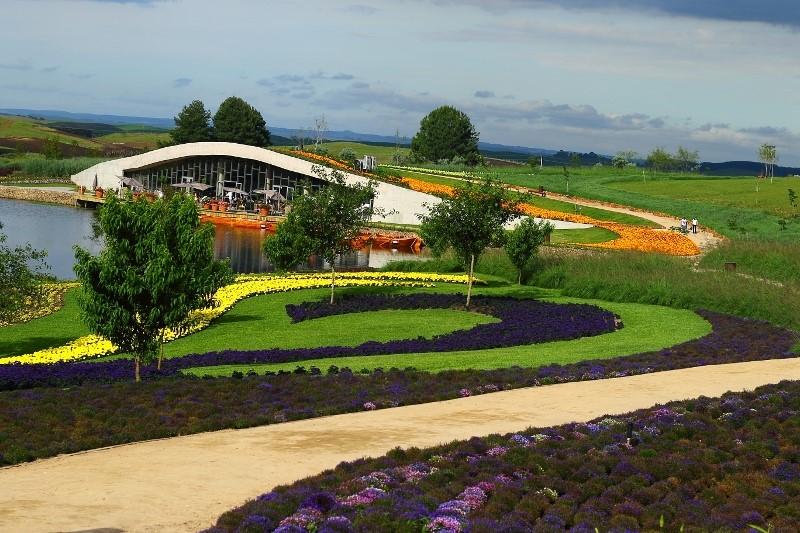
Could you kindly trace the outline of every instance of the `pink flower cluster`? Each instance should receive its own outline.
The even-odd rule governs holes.
[[[366,402],[363,404],[363,408],[366,410],[375,410],[377,407],[375,403],[371,402]]]
[[[382,489],[374,487],[369,487],[357,493],[340,500],[340,504],[346,507],[354,507],[364,505],[368,505],[374,502],[374,501],[387,495],[386,491]]]
[[[303,507],[293,514],[285,518],[280,522],[279,526],[297,526],[302,528],[309,529],[321,521],[322,517],[322,513],[317,509],[309,507]]]

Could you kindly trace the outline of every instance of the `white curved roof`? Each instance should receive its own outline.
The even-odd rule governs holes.
[[[259,161],[286,170],[309,176],[314,176],[312,169],[314,163],[267,149],[246,145],[224,142],[197,142],[165,147],[133,156],[102,162],[72,176],[71,180],[77,185],[92,188],[97,176],[97,186],[107,189],[117,189],[120,185],[120,180],[126,171],[152,166],[182,159],[204,156],[226,156]],[[383,209],[390,214],[378,220],[404,224],[417,224],[419,221],[416,215],[427,211],[423,204],[434,204],[441,201],[436,197],[379,181],[375,206]],[[346,181],[350,183],[362,183],[368,179],[358,175],[345,172]]]

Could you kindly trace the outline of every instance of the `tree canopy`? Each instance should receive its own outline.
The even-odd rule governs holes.
[[[504,247],[507,255],[518,271],[518,284],[522,283],[523,274],[530,264],[535,256],[538,249],[552,232],[554,228],[550,222],[544,221],[537,221],[532,218],[523,218],[516,228],[507,235]]]
[[[219,141],[245,144],[254,146],[265,147],[270,145],[270,133],[260,112],[241,98],[237,97],[230,97],[223,101],[213,118],[214,136]]]
[[[47,267],[44,261],[47,252],[33,249],[30,244],[12,248],[4,244],[8,239],[2,231],[3,227],[0,223],[0,324],[11,322],[23,312],[40,304],[42,294],[41,287],[42,278]]]
[[[480,161],[480,154],[478,150],[479,135],[467,115],[451,106],[442,106],[432,111],[421,120],[419,132],[411,140],[411,150],[415,157],[431,161],[450,160],[460,156],[467,164],[474,165]]]
[[[361,229],[367,225],[374,214],[379,211],[372,206],[376,192],[376,182],[346,184],[344,174],[334,169],[328,170],[321,166],[314,165],[312,172],[328,184],[317,190],[294,197],[286,220],[279,225],[275,234],[264,241],[264,251],[276,267],[283,270],[292,269],[312,255],[317,255],[330,264],[332,276],[330,302],[334,303],[335,277],[334,263],[337,256],[353,250],[360,235]]]
[[[82,317],[91,331],[109,339],[123,351],[133,353],[136,381],[140,379],[140,362],[151,363],[163,342],[164,328],[179,330],[184,327],[190,311],[209,306],[217,289],[232,281],[232,273],[227,261],[215,260],[213,256],[213,226],[200,223],[194,199],[184,194],[176,194],[171,199],[122,201],[111,193],[98,214],[106,246],[97,257],[78,247],[74,248],[77,261],[75,271],[83,286],[80,302]]]
[[[494,245],[502,245],[504,238],[504,225],[518,216],[517,209],[520,200],[511,195],[501,184],[489,177],[477,183],[469,183],[454,190],[453,195],[432,206],[427,206],[430,212],[420,216],[421,224],[421,235],[426,244],[436,256],[440,256],[449,249],[453,250],[456,256],[468,272],[468,288],[466,305],[469,306],[474,275],[474,265],[487,246]]]
[[[210,141],[214,138],[213,130],[210,122],[211,118],[211,113],[205,107],[201,100],[195,100],[184,107],[178,115],[174,117],[175,127],[170,133],[173,143],[178,144],[197,142]]]

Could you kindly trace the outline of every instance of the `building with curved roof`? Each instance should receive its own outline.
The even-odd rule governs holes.
[[[308,187],[314,188],[324,186],[325,180],[315,175],[312,169],[315,164],[305,160],[268,149],[226,142],[197,142],[165,147],[134,156],[102,162],[72,176],[72,181],[77,185],[92,189],[99,187],[107,190],[120,188],[123,183],[134,183],[148,190],[155,190],[165,185],[177,185],[189,183],[209,185],[209,195],[240,194],[248,195],[256,191],[278,191],[284,198],[291,200],[297,190]],[[385,215],[377,220],[402,224],[415,224],[419,222],[417,215],[428,211],[423,204],[435,204],[440,200],[434,196],[379,181],[374,206],[384,211]],[[363,183],[368,179],[356,174],[344,172],[347,183]]]

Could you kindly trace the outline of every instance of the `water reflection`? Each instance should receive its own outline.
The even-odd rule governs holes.
[[[261,252],[262,243],[267,235],[267,231],[217,225],[215,229],[214,253],[216,258],[230,258],[233,270],[241,273],[270,272],[275,269]],[[412,260],[425,258],[422,255],[404,251],[368,247],[343,256],[335,262],[337,269],[351,269],[380,268],[390,261],[397,260]],[[319,270],[327,267],[318,257],[312,257],[305,263],[298,266],[298,270],[306,271],[313,270]]]
[[[96,255],[102,248],[102,243],[93,237],[93,224],[96,214],[94,210],[73,208],[65,206],[0,199],[0,222],[4,226],[3,231],[8,237],[7,245],[12,247],[29,243],[35,248],[47,250],[46,262],[50,267],[49,274],[61,279],[73,279],[74,252],[72,247],[77,244]],[[215,226],[214,254],[216,258],[230,258],[232,267],[236,272],[243,273],[270,272],[274,269],[261,252],[261,245],[267,231],[221,226]],[[337,268],[348,269],[379,268],[391,260],[418,259],[422,257],[409,252],[375,248],[365,248],[343,257],[336,262]],[[300,266],[300,270],[319,270],[324,266],[318,258],[312,257],[308,262]]]

